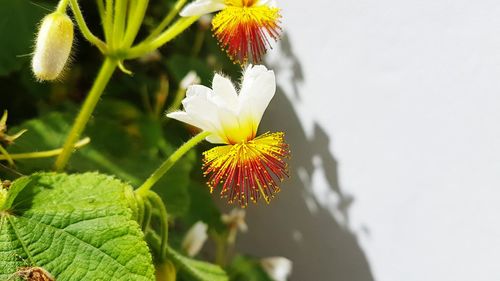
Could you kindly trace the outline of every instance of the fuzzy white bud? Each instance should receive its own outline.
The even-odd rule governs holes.
[[[201,221],[196,222],[189,230],[184,238],[182,242],[182,249],[186,252],[188,256],[192,257],[196,255],[200,251],[208,237],[207,231],[209,226]]]
[[[34,55],[32,61],[32,66],[33,72],[36,78],[41,81],[57,79],[63,70],[69,58],[73,42],[74,33],[74,29],[72,21],[65,13],[55,12],[48,15],[42,20],[37,37]]]

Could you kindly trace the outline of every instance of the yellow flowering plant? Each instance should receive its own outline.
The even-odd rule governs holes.
[[[6,91],[22,82],[19,89],[40,93],[39,98],[28,103],[22,95],[5,94],[3,113],[0,123],[0,280],[239,280],[252,276],[253,280],[269,280],[273,278],[257,260],[233,253],[238,230],[247,231],[244,208],[270,204],[280,190],[280,183],[288,177],[287,161],[291,153],[283,132],[260,132],[259,124],[276,91],[275,73],[262,64],[263,55],[281,35],[281,12],[277,3],[270,0],[183,0],[158,2],[146,0],[98,0],[94,1],[61,0],[54,6],[43,0],[36,3],[20,0],[0,8],[13,21],[18,14],[40,21],[29,32],[34,41],[30,54],[31,66],[5,68],[5,79],[0,65],[0,86]],[[213,202],[212,192],[238,207],[229,214],[222,214]],[[216,244],[213,251],[204,248],[205,240]],[[28,68],[33,78],[17,78]],[[235,84],[228,74],[241,80]],[[0,32],[11,32],[0,26]],[[15,105],[22,103],[24,111]]]

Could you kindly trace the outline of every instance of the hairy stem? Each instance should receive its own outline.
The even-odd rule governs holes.
[[[55,149],[51,150],[34,152],[23,153],[9,154],[9,158],[13,160],[26,159],[44,158],[53,157],[59,155],[64,150],[61,148],[57,149]],[[87,137],[74,144],[74,149],[76,149],[82,147],[90,142],[90,138]],[[0,155],[0,160],[8,160],[7,156],[3,155]]]
[[[104,53],[106,52],[107,48],[106,44],[100,39],[91,32],[87,25],[85,21],[81,10],[77,1],[78,0],[70,0],[71,6],[75,19],[80,30],[85,39],[89,41],[92,44],[98,47],[101,52]]]
[[[164,203],[160,196],[155,193],[151,191],[149,191],[147,196],[150,201],[159,212],[160,226],[161,229],[160,234],[161,239],[160,254],[160,260],[164,260],[164,259],[166,255],[166,251],[168,239],[168,214]]]
[[[122,44],[120,43],[123,38],[123,36],[125,29],[125,25],[127,13],[127,9],[128,1],[126,0],[117,0],[119,1],[115,1],[114,20],[113,31],[113,41],[116,42],[116,43],[118,47]]]
[[[111,49],[115,47],[114,45],[113,38],[113,0],[106,0],[105,9],[105,15],[103,23],[103,27],[106,41],[110,47]]]
[[[7,160],[8,164],[12,166],[14,165],[14,162],[11,155],[8,153],[2,145],[0,145],[0,160]]]
[[[146,41],[150,40],[154,38],[160,34],[172,21],[182,8],[188,0],[178,0],[175,4],[173,8],[165,17],[162,21],[151,33],[145,40]]]
[[[56,10],[56,12],[61,13],[66,13],[67,5],[68,7],[69,0],[61,0],[58,4]]]
[[[134,47],[130,48],[125,54],[126,58],[130,59],[140,57],[152,51],[157,49],[165,44],[174,38],[185,30],[195,22],[199,17],[199,16],[190,17],[182,18],[177,21],[166,30],[159,35],[155,39],[143,42]]]
[[[202,132],[195,136],[185,143],[174,152],[166,161],[162,163],[160,167],[155,171],[151,175],[136,191],[139,195],[145,197],[147,193],[156,182],[158,182],[180,158],[195,146],[207,137],[211,133],[207,132]]]
[[[150,0],[137,0],[133,11],[131,15],[128,19],[127,26],[124,37],[122,42],[122,46],[126,48],[130,47],[133,43],[138,33],[144,18],[149,1]]]
[[[55,171],[61,171],[65,168],[74,149],[74,145],[79,138],[86,126],[100,98],[112,75],[117,66],[116,60],[108,58],[106,58],[96,79],[75,121],[63,147],[63,150],[56,160],[55,167]]]

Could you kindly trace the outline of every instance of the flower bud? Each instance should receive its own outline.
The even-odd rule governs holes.
[[[182,242],[182,249],[186,252],[188,256],[192,257],[199,253],[204,244],[208,237],[207,232],[209,226],[201,221],[196,222],[188,231]]]
[[[73,24],[71,20],[65,13],[55,12],[54,13],[47,15],[42,21],[37,37],[35,50],[32,62],[32,66],[33,72],[36,78],[42,81],[47,80],[54,80],[58,78],[63,70],[69,58],[72,46],[74,33],[73,28]]]
[[[180,84],[180,88],[185,89],[192,85],[201,83],[201,79],[197,74],[196,72],[192,70],[187,73],[185,77],[181,80]]]
[[[283,257],[270,257],[261,259],[261,265],[265,271],[273,281],[287,281],[288,278],[292,271],[292,266],[293,266],[292,262],[288,259]]]

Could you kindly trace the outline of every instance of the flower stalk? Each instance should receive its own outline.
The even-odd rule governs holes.
[[[78,0],[70,0],[71,8],[73,12],[74,16],[74,17],[81,32],[85,39],[89,41],[93,45],[97,46],[102,53],[106,53],[107,51],[107,45],[100,39],[91,32],[85,21],[81,10],[77,1]]]
[[[170,169],[179,159],[195,146],[211,134],[208,132],[203,132],[198,134],[185,143],[181,146],[155,171],[151,175],[135,192],[141,196],[145,196],[154,184],[158,182]]]
[[[80,137],[90,118],[104,90],[117,66],[117,61],[110,58],[106,58],[92,87],[83,105],[63,146],[63,150],[56,160],[55,167],[55,171],[61,171],[64,169],[68,162],[76,142]]]
[[[9,161],[9,159],[11,160],[32,159],[43,158],[47,158],[56,156],[62,153],[63,149],[62,148],[58,148],[58,149],[49,150],[45,151],[31,152],[25,153],[7,154],[3,154],[3,152],[0,156],[0,160],[5,160]],[[73,149],[77,149],[82,147],[86,145],[90,142],[90,137],[89,139],[88,137],[81,140],[74,144]]]
[[[170,26],[170,27],[155,38],[150,40],[147,40],[131,48],[125,52],[125,58],[130,59],[137,58],[157,49],[170,41],[184,31],[194,23],[198,20],[199,16],[192,16],[194,17],[182,18],[180,19]]]

